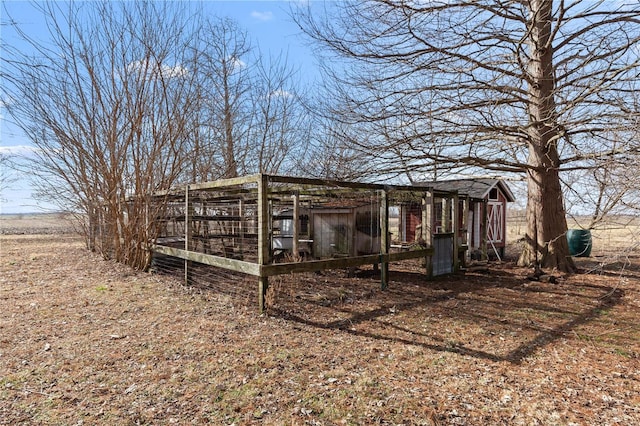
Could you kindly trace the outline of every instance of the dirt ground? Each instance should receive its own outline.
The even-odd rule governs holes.
[[[141,424],[398,425],[623,425],[640,424],[640,253],[620,247],[597,257],[577,260],[584,272],[551,284],[527,280],[528,271],[506,262],[427,282],[416,264],[392,265],[389,288],[382,292],[378,275],[364,268],[349,278],[345,272],[297,275],[272,280],[267,315],[258,315],[254,301],[210,288],[188,288],[168,276],[133,271],[86,251],[81,240],[57,219],[45,226],[20,224],[18,218],[0,219],[0,388],[0,424],[109,424],[137,425]],[[237,283],[238,292],[256,296],[256,285]]]

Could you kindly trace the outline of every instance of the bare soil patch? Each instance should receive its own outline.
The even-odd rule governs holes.
[[[271,280],[269,312],[257,316],[255,302],[206,288],[187,288],[169,277],[133,271],[87,252],[79,238],[71,234],[25,235],[0,235],[0,424],[291,424],[295,425],[378,424],[640,425],[640,262],[636,253],[619,257],[580,259],[585,272],[554,284],[527,281],[528,272],[509,263],[491,263],[487,272],[464,273],[426,282],[418,265],[393,266],[388,290],[380,290],[379,276],[366,268],[349,278],[345,272],[299,275]],[[251,283],[241,291],[256,295],[257,287]]]

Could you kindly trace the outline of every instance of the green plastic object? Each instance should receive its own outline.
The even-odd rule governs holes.
[[[591,253],[592,245],[592,238],[590,230],[578,229],[569,229],[567,232],[567,239],[569,247],[570,255],[577,257],[589,257]]]

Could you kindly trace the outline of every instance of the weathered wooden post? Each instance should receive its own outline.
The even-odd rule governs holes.
[[[467,257],[469,252],[470,240],[470,232],[472,232],[469,226],[469,218],[470,198],[467,194],[463,199],[462,205],[462,209],[460,213],[462,216],[461,222],[464,230],[464,234],[460,236],[460,241],[465,247],[465,251],[464,251],[460,266],[465,267],[467,262]]]
[[[441,232],[446,233],[450,232],[451,226],[451,198],[448,196],[442,198],[441,209],[442,209],[441,214],[442,221],[441,222]]]
[[[192,242],[191,218],[193,215],[193,205],[190,199],[189,185],[185,185],[185,224],[184,228],[185,236],[185,251],[189,252],[191,248]],[[191,276],[191,261],[185,259],[184,263],[185,277],[185,285],[189,285],[190,280]]]
[[[433,247],[433,235],[432,228],[433,224],[434,198],[433,189],[431,188],[423,194],[422,201],[422,239],[429,249]],[[430,255],[425,257],[425,264],[427,277],[433,277],[433,270],[432,255]]]
[[[452,202],[452,218],[453,240],[453,271],[456,272],[459,270],[459,255],[458,251],[460,246],[459,239],[460,228],[459,223],[460,214],[459,207],[459,196],[457,192],[455,192]]]
[[[258,262],[260,269],[258,288],[258,294],[259,310],[262,314],[266,308],[265,304],[266,294],[268,287],[268,276],[263,276],[262,267],[270,262],[269,255],[269,246],[270,242],[269,235],[270,216],[268,198],[268,180],[266,175],[259,174],[258,178],[257,187],[258,197],[257,201],[258,219]]]
[[[295,190],[292,196],[293,206],[292,237],[292,253],[294,261],[297,261],[299,258],[299,199],[299,192]]]
[[[485,198],[482,203],[482,221],[480,225],[481,227],[481,252],[482,260],[488,260],[488,249],[487,251],[488,237],[487,221],[488,215],[488,202]]]
[[[241,259],[244,259],[244,246],[245,232],[244,217],[243,200],[241,195],[239,199],[238,213],[239,221],[238,228],[239,240],[238,244],[239,248],[239,254]]]
[[[388,192],[385,190],[380,190],[378,195],[380,199],[380,209],[379,213],[380,229],[380,259],[381,287],[384,291],[388,286],[389,272],[388,258],[390,245],[389,237],[388,202]]]

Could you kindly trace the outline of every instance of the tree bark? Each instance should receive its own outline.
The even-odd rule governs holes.
[[[565,211],[559,177],[557,170],[553,171],[546,171],[542,169],[533,169],[528,174],[528,199],[526,216],[527,220],[527,232],[525,238],[525,246],[518,263],[522,266],[538,266],[544,268],[552,268],[564,272],[571,273],[577,271],[569,250],[568,243],[566,238],[567,226]],[[544,162],[538,156],[532,155],[537,161]]]
[[[523,266],[533,266],[545,268],[554,268],[567,273],[575,272],[575,265],[570,255],[566,238],[567,226],[563,197],[559,174],[560,162],[558,151],[558,141],[563,136],[558,124],[554,97],[555,85],[553,59],[553,48],[551,36],[553,0],[535,0],[531,1],[529,41],[530,54],[529,73],[529,120],[530,124],[528,134],[529,141],[528,174],[527,233],[525,239],[526,244],[518,263]]]

